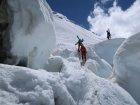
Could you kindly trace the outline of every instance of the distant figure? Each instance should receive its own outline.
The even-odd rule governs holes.
[[[79,39],[77,43],[75,45],[79,44],[78,45],[78,52],[80,52],[80,46],[81,46],[83,41],[85,41],[83,39]]]
[[[87,51],[84,45],[82,44],[80,49],[82,57],[83,58],[81,59],[86,61],[86,55]]]
[[[111,39],[111,36],[109,28],[106,32],[107,32],[107,38],[108,40]]]

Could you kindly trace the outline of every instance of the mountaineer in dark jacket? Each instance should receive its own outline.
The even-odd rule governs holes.
[[[83,39],[79,39],[77,43],[75,45],[79,44],[78,45],[78,52],[80,52],[80,46],[81,46],[83,41],[85,41]]]
[[[108,40],[111,39],[111,36],[109,28],[106,32],[107,32],[107,38]]]

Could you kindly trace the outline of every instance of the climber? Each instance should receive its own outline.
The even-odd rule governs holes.
[[[82,44],[81,43],[80,52],[81,50],[82,60],[85,60],[86,62],[86,55],[87,51],[84,45]]]
[[[83,41],[85,40],[81,39],[77,36],[78,40],[79,39],[77,43],[75,45],[79,44],[78,45],[78,52],[80,52],[80,46],[81,46]]]
[[[111,36],[109,28],[106,32],[107,32],[107,38],[108,40],[111,39]]]

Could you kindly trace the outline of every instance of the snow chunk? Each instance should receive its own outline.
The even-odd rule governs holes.
[[[51,56],[53,57],[49,57],[48,61],[45,65],[44,67],[45,69],[46,70],[50,72],[60,72],[62,67],[63,62],[62,57],[58,56]]]
[[[48,58],[51,52],[51,51],[55,46],[55,33],[53,23],[53,19],[50,7],[49,6],[46,2],[45,0],[18,0],[10,1],[12,0],[7,0],[8,5],[10,10],[9,15],[9,16],[11,19],[10,27],[8,31],[8,36],[10,37],[11,49],[11,53],[15,56],[17,56],[17,59],[23,59],[20,57],[27,57],[28,59],[28,67],[36,69],[43,69],[44,67],[44,65]]]
[[[134,35],[125,40],[125,41],[120,47],[117,51],[114,57],[114,68],[116,76],[116,80],[120,85],[121,86],[125,89],[131,94],[138,104],[140,104],[140,99],[139,101],[140,94],[140,90],[139,92],[140,86],[139,82],[140,78],[140,65],[139,67],[140,61],[140,33],[138,33]]]

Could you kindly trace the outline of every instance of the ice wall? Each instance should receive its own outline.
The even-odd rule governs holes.
[[[125,41],[120,47],[117,51],[114,57],[114,62],[113,60],[115,73],[117,78],[116,78],[118,83],[129,92],[132,96],[137,102],[139,105],[140,103],[140,90],[139,92],[140,86],[139,82],[140,80],[140,65],[139,67],[140,63],[140,33],[136,34],[132,36],[125,40]]]
[[[125,39],[126,38],[113,38],[115,39],[107,40],[103,41],[98,43],[94,45],[93,46],[94,50],[98,56],[106,61],[111,65],[113,66],[113,59],[114,55],[119,47],[123,42]]]
[[[36,69],[40,69],[44,68],[44,65],[49,56],[51,51],[55,46],[55,33],[53,23],[53,19],[50,7],[49,6],[46,2],[45,0],[7,0],[7,4],[9,8],[10,12],[9,14],[10,18],[9,33],[10,38],[11,48],[10,50],[13,55],[17,57],[17,59],[21,59],[23,57],[27,57],[28,59],[28,67]]]

